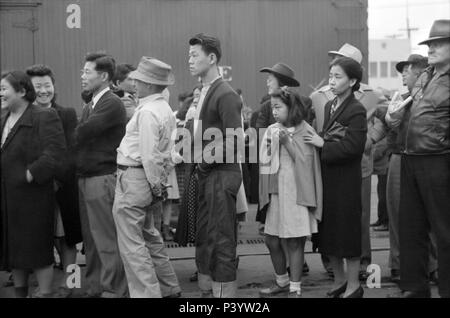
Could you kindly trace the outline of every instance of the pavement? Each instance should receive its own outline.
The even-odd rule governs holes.
[[[242,223],[239,233],[239,239],[237,252],[239,256],[238,279],[238,288],[237,297],[242,298],[259,298],[259,289],[270,285],[274,280],[274,273],[267,247],[264,243],[264,238],[258,232],[258,225],[255,221],[256,205],[250,205],[247,215],[247,221]],[[381,271],[380,285],[370,288],[366,282],[362,282],[365,298],[384,298],[388,295],[399,290],[396,284],[389,281],[390,271],[388,267],[389,245],[389,232],[375,232],[371,229],[372,263],[378,265]],[[182,289],[182,298],[199,298],[200,294],[196,282],[189,282],[189,277],[196,271],[195,262],[195,250],[194,246],[180,247],[175,243],[167,242],[166,247]],[[309,273],[302,278],[302,298],[323,298],[331,287],[333,282],[328,276],[321,263],[320,254],[312,252],[312,242],[307,241],[305,249],[305,257],[310,269]],[[9,277],[9,273],[0,272],[0,298],[14,297],[14,287],[2,287]],[[85,292],[83,287],[85,264],[84,256],[78,252],[77,261],[81,269],[81,288],[74,288],[72,297],[78,297]],[[371,223],[375,222],[377,218],[376,176],[372,181]],[[63,271],[55,269],[54,284],[56,288],[63,277]],[[432,297],[438,297],[437,285],[430,284]],[[36,288],[36,279],[32,276],[30,280],[31,289]],[[176,222],[176,213],[172,221]]]

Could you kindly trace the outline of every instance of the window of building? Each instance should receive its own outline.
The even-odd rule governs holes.
[[[388,62],[380,62],[380,77],[384,78],[388,77]]]
[[[377,69],[378,63],[376,62],[370,62],[369,65],[369,75],[370,77],[374,77],[374,78],[378,77],[378,67]]]
[[[396,69],[396,64],[399,62],[394,61],[396,62],[391,62],[391,77],[393,78],[397,78],[398,74],[397,70]]]

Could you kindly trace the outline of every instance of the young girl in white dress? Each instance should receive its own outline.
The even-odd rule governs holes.
[[[321,218],[322,190],[319,155],[315,148],[303,142],[303,136],[313,128],[305,122],[306,111],[298,94],[291,88],[284,87],[271,95],[272,110],[274,117],[277,122],[269,127],[263,139],[261,150],[261,161],[260,179],[260,202],[266,202],[270,200],[265,227],[265,240],[270,253],[276,276],[276,282],[273,286],[260,291],[261,296],[266,297],[282,293],[289,293],[289,297],[301,297],[301,287],[302,269],[304,261],[304,246],[307,237],[318,231],[318,222]],[[281,246],[283,239],[287,242],[288,252],[287,258]],[[287,264],[290,268],[290,277],[286,271]]]

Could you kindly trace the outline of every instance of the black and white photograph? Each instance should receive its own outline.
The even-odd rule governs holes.
[[[246,313],[282,313],[281,298],[321,299],[339,298],[450,298],[450,0],[0,0],[1,199],[0,212],[0,298],[122,298],[166,298],[167,313],[191,313],[198,317]],[[283,300],[293,310],[301,301]]]

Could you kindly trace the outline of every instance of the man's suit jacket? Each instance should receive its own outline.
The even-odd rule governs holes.
[[[126,110],[120,98],[110,91],[107,91],[98,101],[93,110],[91,102],[84,107],[81,120],[75,131],[75,137],[77,156],[77,172],[80,176],[87,177],[99,176],[111,174],[115,172],[117,167],[116,163],[117,149],[125,133],[126,121]]]

